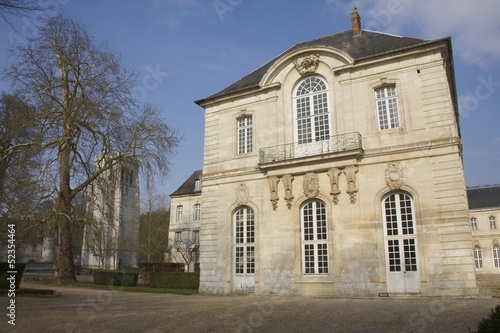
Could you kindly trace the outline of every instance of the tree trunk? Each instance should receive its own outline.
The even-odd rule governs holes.
[[[73,246],[71,229],[72,205],[72,200],[74,196],[70,186],[70,148],[69,143],[72,140],[68,139],[63,141],[59,153],[59,182],[60,180],[59,196],[57,206],[57,218],[59,233],[58,255],[56,263],[56,270],[55,283],[60,284],[69,281],[76,281],[76,276],[74,259],[73,254]],[[67,132],[65,134],[66,139],[71,137]]]
[[[75,262],[74,264],[71,227],[71,203],[64,199],[62,193],[57,207],[58,219],[57,217],[59,233],[58,252],[57,259],[55,268],[56,270],[55,283],[60,284],[69,281],[76,281]]]

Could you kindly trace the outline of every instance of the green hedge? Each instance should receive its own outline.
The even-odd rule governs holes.
[[[136,272],[118,271],[94,270],[94,284],[99,285],[122,286],[137,286],[138,277],[139,273]]]
[[[11,274],[6,273],[9,271],[17,271],[17,273],[15,279],[15,290],[19,289],[19,288],[26,265],[25,263],[17,263],[15,264],[15,268],[14,270],[10,269],[9,264],[6,262],[1,262],[0,265],[0,289],[10,289],[10,280],[6,280]]]
[[[482,319],[477,326],[477,331],[471,331],[469,327],[469,333],[496,333],[500,332],[500,305],[497,305],[495,309],[494,310],[492,309],[490,314],[488,318]]]
[[[198,289],[199,285],[200,273],[189,273],[167,272],[150,272],[150,287],[176,289]]]

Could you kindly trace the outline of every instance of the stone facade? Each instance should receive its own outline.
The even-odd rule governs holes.
[[[228,88],[197,103],[205,109],[205,149],[201,200],[203,212],[200,234],[200,293],[233,293],[372,296],[380,293],[437,296],[477,296],[476,274],[473,260],[463,168],[450,39],[424,41],[364,31],[353,37],[351,30],[315,40],[298,44]]]
[[[169,246],[166,261],[184,263],[186,266],[185,271],[195,271],[195,267],[199,262],[199,233],[201,225],[201,170],[196,170],[171,196],[171,208],[169,230]]]
[[[470,188],[467,190],[469,206],[469,214],[470,226],[473,242],[473,249],[474,261],[476,269],[479,291],[480,295],[492,295],[498,297],[500,296],[500,220],[500,185],[494,186],[486,186]]]

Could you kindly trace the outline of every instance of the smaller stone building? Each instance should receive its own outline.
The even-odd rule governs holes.
[[[169,231],[169,247],[167,255],[167,261],[185,263],[186,265],[186,271],[195,271],[199,260],[199,233],[201,225],[201,170],[197,170],[174,192],[171,195],[171,209]]]
[[[494,185],[492,186],[487,186],[468,188],[467,193],[469,208],[470,225],[473,242],[473,252],[479,291],[480,294],[500,296],[500,226],[498,225],[500,217],[500,185]]]

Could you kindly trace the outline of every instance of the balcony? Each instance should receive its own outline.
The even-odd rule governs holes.
[[[326,140],[302,144],[292,143],[259,149],[259,164],[261,165],[292,160],[301,158],[334,153],[352,152],[354,153],[362,151],[362,140],[361,133],[356,132],[333,136]]]

